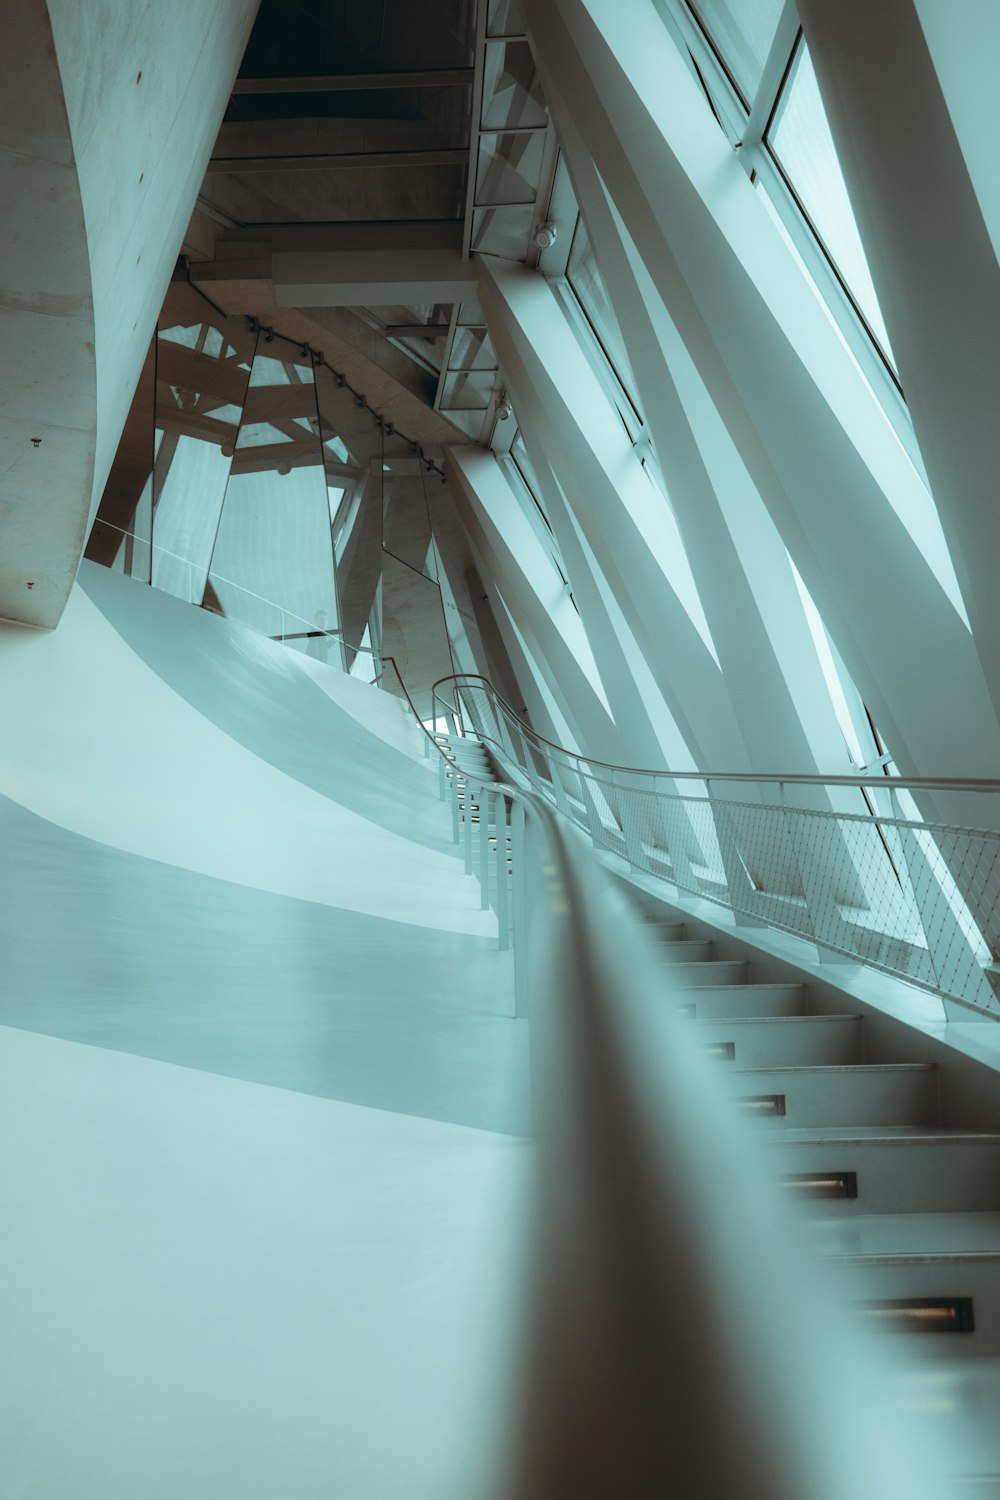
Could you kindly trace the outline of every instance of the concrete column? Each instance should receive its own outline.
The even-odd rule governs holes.
[[[1000,267],[914,0],[881,0],[877,7],[860,0],[804,0],[798,9],[922,454],[967,609],[976,645],[995,708],[1000,708],[1000,534],[996,522],[997,475],[1000,470],[1000,363],[996,355],[1000,322]]]
[[[616,413],[612,410],[550,286],[536,273],[492,257],[480,257],[482,303],[491,336],[527,432],[536,434],[572,503],[573,515],[591,549],[695,762],[702,767],[750,769],[747,752],[713,648],[688,563],[671,513],[644,472]],[[620,743],[618,755],[599,758],[623,760]],[[566,545],[575,545],[565,526]]]
[[[844,741],[831,705],[785,548],[647,272],[639,261],[554,81],[546,79],[546,95],[555,117],[578,199],[628,351],[637,393],[703,605],[726,683],[755,769],[842,773],[848,767]]]
[[[149,0],[25,0],[6,15],[0,78],[0,196],[13,207],[17,228],[0,247],[0,282],[6,291],[0,315],[0,513],[4,529],[4,561],[0,571],[0,616],[44,627],[58,623],[123,429],[156,320],[257,9],[257,0],[177,0],[167,7]]]
[[[932,502],[884,414],[737,161],[651,0],[524,0],[533,47],[563,99],[572,100],[573,121],[730,437],[902,770],[990,775],[1000,761],[1000,730],[978,654],[945,578],[928,560],[925,530],[936,521]]]
[[[480,575],[493,579],[513,614],[533,659],[544,672],[548,688],[575,741],[600,758],[613,761],[618,743],[615,725],[585,630],[561,581],[522,512],[493,454],[470,445],[446,450],[446,468],[457,505],[480,562]]]

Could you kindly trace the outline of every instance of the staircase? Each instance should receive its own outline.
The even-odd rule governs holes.
[[[845,1003],[841,1015],[820,1007],[808,984],[790,976],[787,981],[757,978],[753,958],[731,957],[736,940],[726,933],[723,957],[708,925],[678,913],[646,892],[622,883],[654,938],[679,1009],[719,1067],[726,1069],[734,1096],[767,1139],[776,1179],[802,1206],[818,1251],[851,1278],[851,1294],[860,1315],[897,1336],[909,1335],[906,1353],[912,1357],[909,1399],[948,1430],[964,1479],[956,1479],[955,1495],[1000,1496],[1000,1453],[994,1416],[1000,1390],[1000,1132],[954,1128],[942,1112],[938,1068],[933,1062],[870,1061],[864,1016]],[[966,1442],[969,1427],[975,1432],[975,1449]]]
[[[956,1495],[1000,1496],[1000,1443],[991,1414],[1000,1395],[1000,1130],[959,1128],[944,1113],[938,1063],[901,1056],[886,1061],[884,1035],[874,1039],[863,1009],[830,983],[810,985],[793,966],[760,952],[729,931],[720,932],[618,874],[620,884],[654,941],[670,993],[705,1051],[726,1073],[735,1100],[768,1142],[775,1178],[802,1207],[817,1250],[850,1280],[850,1295],[860,1317],[905,1341],[912,1360],[910,1398],[947,1429],[957,1457]],[[460,822],[476,831],[485,812],[477,802],[479,783],[504,779],[487,751],[474,740],[438,738],[453,766],[444,774],[456,787]],[[510,830],[502,817],[500,823],[510,867]],[[992,1115],[1000,1127],[1000,1076]],[[970,1422],[977,1438],[974,1452],[965,1440]],[[497,836],[492,798],[488,839]],[[490,905],[498,905],[495,879],[489,886]],[[898,1028],[898,1046],[906,1048],[906,1032]],[[468,867],[479,868],[475,850]]]
[[[706,1051],[729,1071],[733,1096],[769,1137],[777,1178],[793,1197],[808,1205],[812,1229],[823,1252],[842,1265],[854,1267],[868,1294],[867,1315],[892,1328],[925,1335],[947,1333],[949,1338],[920,1338],[921,1353],[952,1359],[1000,1356],[1000,1134],[950,1128],[941,1112],[937,1066],[924,1062],[867,1061],[865,1021],[860,1013],[831,1014],[814,1009],[806,982],[758,982],[752,959],[719,958],[706,926],[676,917],[644,894],[642,915],[655,937],[674,992]]]

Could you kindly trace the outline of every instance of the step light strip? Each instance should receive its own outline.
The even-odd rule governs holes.
[[[856,1199],[858,1195],[857,1184],[857,1174],[851,1170],[844,1172],[810,1172],[786,1174],[780,1179],[783,1186],[787,1187],[795,1197],[812,1200],[819,1199]]]
[[[967,1297],[945,1298],[914,1298],[868,1301],[856,1304],[857,1309],[891,1331],[921,1333],[972,1333],[975,1329],[972,1299]]]
[[[786,1096],[779,1094],[774,1095],[766,1095],[744,1096],[736,1101],[740,1108],[746,1113],[758,1116],[778,1117],[786,1115]]]

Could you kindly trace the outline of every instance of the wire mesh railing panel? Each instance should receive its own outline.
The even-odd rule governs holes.
[[[638,870],[671,881],[679,890],[720,903],[751,922],[767,924],[1000,1018],[1000,969],[996,972],[989,940],[1000,933],[1000,833],[927,822],[903,813],[895,788],[907,783],[889,777],[869,802],[870,778],[714,776],[632,770],[602,764],[547,742],[528,728],[483,680],[455,680],[467,724],[554,806],[589,834],[595,846],[625,859]],[[997,798],[1000,783],[954,783]],[[875,811],[891,804],[895,817]]]

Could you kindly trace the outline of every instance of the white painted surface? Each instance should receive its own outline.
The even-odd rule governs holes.
[[[92,1500],[229,1500],[475,1500],[482,1494],[496,1390],[489,1373],[505,1334],[502,1324],[528,1147],[514,1139],[309,1097],[4,1028],[0,1030],[0,1182],[6,1227],[0,1241],[0,1489],[5,1496]]]
[[[4,226],[0,255],[0,516],[4,545],[0,561],[0,615],[41,625],[56,621],[75,570],[83,541],[94,463],[95,401],[94,322],[83,210],[71,138],[44,0],[25,0],[3,9],[3,44],[0,50],[0,194]]]
[[[97,421],[92,517],[115,453],[150,340],[258,6],[258,0],[174,0],[168,7],[150,0],[47,0],[74,148],[87,237],[94,309]]]
[[[0,627],[0,692],[5,708],[0,734],[0,790],[33,811],[66,828],[115,847],[248,886],[422,926],[481,935],[495,935],[495,917],[479,910],[479,888],[455,855],[437,853],[383,829],[307,787],[253,755],[201,715],[151,671],[119,636],[79,587],[75,587],[58,633],[43,635],[12,626]],[[447,832],[447,814],[442,807],[442,832]]]
[[[4,206],[4,235],[0,255],[0,503],[5,548],[0,563],[0,616],[48,628],[58,623],[121,434],[159,311],[257,7],[257,0],[177,0],[167,7],[145,0],[27,0],[3,10],[4,38],[0,69],[0,201]]]
[[[365,728],[402,753],[424,760],[424,736],[401,700],[390,693],[381,691],[335,668],[297,651],[288,651],[288,657],[312,678],[328,697]]]

